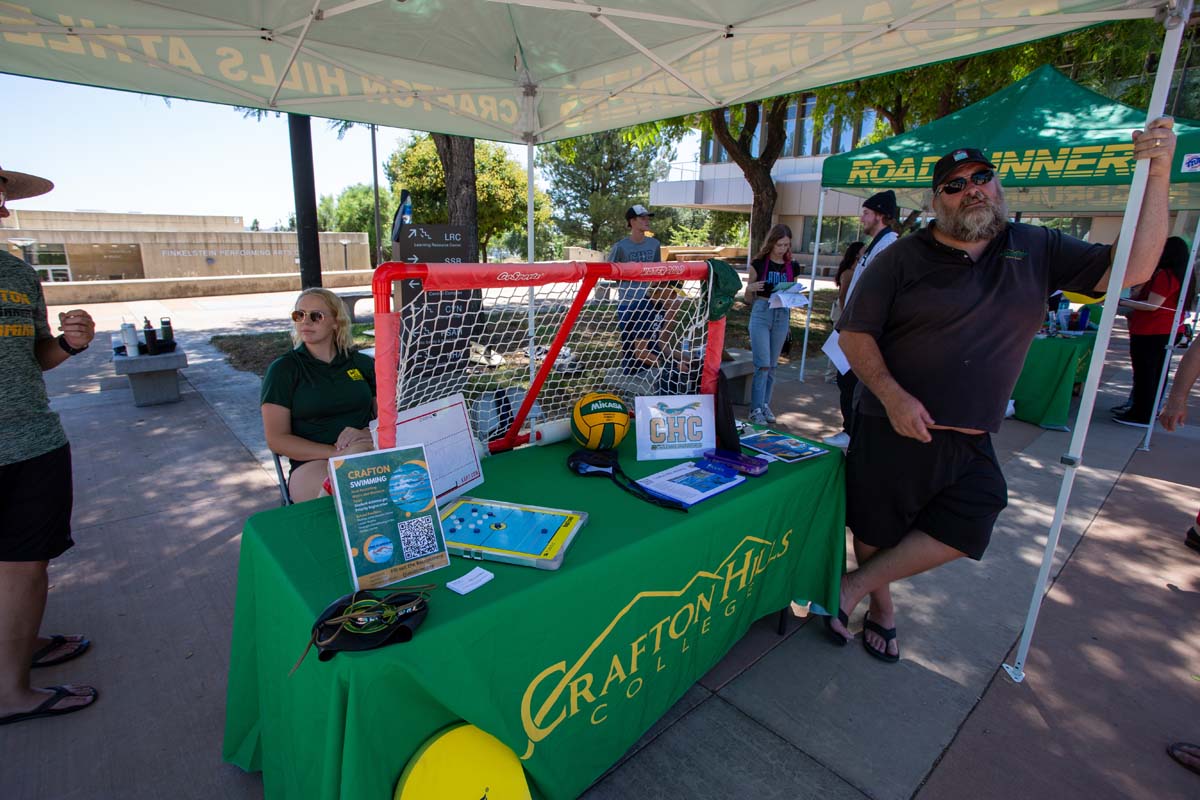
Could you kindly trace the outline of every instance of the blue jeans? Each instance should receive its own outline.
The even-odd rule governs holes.
[[[753,360],[755,371],[752,384],[751,410],[765,407],[770,402],[775,376],[775,367],[780,355],[790,325],[790,312],[787,308],[770,309],[767,299],[757,299],[752,308],[748,327],[750,335]]]

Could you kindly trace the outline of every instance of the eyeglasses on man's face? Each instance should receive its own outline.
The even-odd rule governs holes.
[[[973,184],[977,186],[982,186],[991,182],[995,176],[994,170],[989,169],[976,172],[968,177],[961,177],[946,181],[937,189],[937,193],[941,194],[954,195],[960,193],[966,188],[968,179]]]
[[[307,311],[297,309],[292,312],[291,319],[296,323],[302,322],[307,316],[310,321],[315,324],[320,323],[327,313],[319,310]]]

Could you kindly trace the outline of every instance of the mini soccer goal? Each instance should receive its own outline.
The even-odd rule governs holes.
[[[724,321],[709,322],[709,266],[703,262],[632,264],[566,262],[525,264],[382,264],[373,278],[380,446],[394,446],[397,412],[460,392],[466,397],[472,433],[495,453],[530,442],[564,438],[573,404],[588,391],[609,391],[621,396],[632,408],[634,396],[714,393],[724,335]]]

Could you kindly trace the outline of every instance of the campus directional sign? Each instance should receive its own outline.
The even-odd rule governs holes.
[[[461,263],[473,261],[467,242],[467,226],[444,224],[435,225],[411,224],[403,226],[399,232],[399,238],[393,244],[393,260],[408,263]]]

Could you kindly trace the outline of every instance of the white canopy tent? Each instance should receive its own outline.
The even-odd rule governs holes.
[[[613,0],[604,6],[564,0],[22,0],[21,4],[0,0],[0,72],[176,97],[527,144],[529,160],[529,257],[532,261],[532,145],[808,89],[1001,48],[1105,22],[1158,16],[1168,22],[1168,35],[1150,108],[1152,117],[1161,112],[1190,0],[819,0],[805,3],[765,0]],[[1013,675],[1019,680],[1094,402],[1099,370],[1094,364],[1066,462],[1068,468]],[[1140,161],[1132,185],[1110,290],[1121,285],[1148,172]],[[1110,291],[1095,349],[1103,356],[1114,316],[1116,291]]]
[[[831,84],[1004,47],[1100,23],[1152,16],[1174,3],[1155,0],[916,0],[783,2],[779,0],[618,0],[602,5],[564,0],[123,0],[0,0],[0,71],[95,86],[526,144],[532,173],[532,145]],[[530,251],[532,260],[532,184],[530,179]]]

